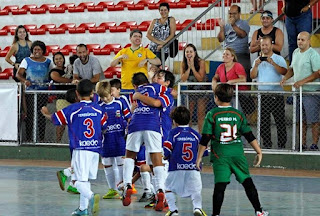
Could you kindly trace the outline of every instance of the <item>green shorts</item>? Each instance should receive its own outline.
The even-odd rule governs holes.
[[[230,177],[233,172],[236,178],[239,183],[243,183],[245,179],[249,178],[250,176],[248,163],[246,158],[243,154],[242,156],[226,157],[214,158],[212,166],[213,166],[215,181],[215,185],[216,183],[225,182],[230,182]]]

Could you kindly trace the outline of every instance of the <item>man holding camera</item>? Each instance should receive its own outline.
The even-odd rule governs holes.
[[[277,128],[278,148],[284,148],[287,140],[287,136],[285,118],[285,104],[284,97],[279,94],[263,94],[261,98],[261,126],[260,130],[264,148],[272,148],[271,133],[271,128],[270,124],[271,120],[271,114],[273,115]],[[273,50],[272,38],[269,36],[263,36],[260,40],[261,57],[259,57],[253,62],[253,66],[250,73],[251,78],[263,83],[269,82],[274,83],[278,83],[282,80],[282,76],[286,74],[287,70],[287,65],[285,59],[281,56],[274,53]],[[282,87],[279,85],[259,85],[257,90],[270,91],[282,91]]]

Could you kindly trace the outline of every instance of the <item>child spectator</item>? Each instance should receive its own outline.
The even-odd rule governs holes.
[[[102,142],[102,131],[106,129],[107,124],[107,115],[97,103],[93,103],[90,99],[90,96],[93,92],[93,84],[88,79],[82,79],[77,86],[77,93],[81,100],[79,103],[75,103],[51,115],[46,106],[41,109],[42,114],[48,119],[52,120],[53,124],[58,125],[68,125],[70,142],[70,147],[72,151],[71,170],[75,174],[71,176],[75,186],[80,193],[80,206],[71,215],[82,215],[95,214],[99,209],[100,194],[94,194],[91,190],[89,179],[96,179],[98,170],[99,158],[99,154]]]
[[[125,154],[125,129],[127,124],[123,120],[128,121],[131,117],[130,109],[127,105],[120,102],[120,100],[114,98],[111,94],[111,86],[109,82],[105,80],[97,83],[96,87],[96,91],[102,101],[100,105],[104,111],[108,116],[108,120],[106,133],[104,135],[103,143],[101,152],[102,162],[104,169],[107,182],[109,187],[109,191],[103,196],[104,199],[108,199],[119,198],[119,196],[116,185],[122,181],[123,175],[123,162]],[[117,169],[113,169],[113,164],[117,165]],[[119,176],[118,182],[116,182],[116,176]]]
[[[219,215],[223,201],[226,187],[230,182],[230,177],[232,173],[236,176],[237,181],[242,184],[249,199],[255,211],[255,215],[260,216],[266,216],[270,214],[266,211],[263,211],[260,203],[257,190],[253,182],[249,172],[249,167],[245,156],[244,155],[243,144],[240,136],[243,135],[254,149],[257,153],[254,165],[259,166],[262,159],[262,153],[257,141],[248,125],[244,114],[230,105],[233,95],[233,87],[228,84],[219,84],[215,90],[215,102],[218,106],[207,113],[204,123],[202,133],[196,164],[199,170],[203,154],[209,141],[211,140],[211,160],[214,171],[214,176],[215,184],[213,196],[213,216]]]
[[[77,55],[73,54],[73,55],[69,57],[69,63],[65,69],[65,74],[63,75],[65,78],[72,79],[73,77],[73,66],[74,62],[78,57]]]
[[[191,197],[194,215],[201,216],[206,215],[202,208],[202,199],[201,195],[202,185],[201,176],[199,171],[196,167],[196,156],[198,151],[198,147],[200,139],[200,134],[194,130],[189,126],[190,118],[190,111],[186,108],[181,106],[174,109],[170,115],[176,127],[170,131],[167,139],[164,143],[164,158],[169,160],[169,173],[165,183],[166,193],[166,198],[169,206],[169,210],[166,215],[167,216],[178,215],[178,208],[176,204],[175,194],[181,197]]]

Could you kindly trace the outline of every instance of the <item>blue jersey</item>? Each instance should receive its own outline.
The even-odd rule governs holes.
[[[131,110],[131,106],[133,101],[132,98],[133,94],[130,93],[128,96],[128,97],[124,95],[122,95],[118,98],[116,99],[118,99],[124,104]]]
[[[184,170],[196,170],[196,162],[198,150],[198,146],[200,141],[200,134],[188,126],[180,126],[175,128],[170,131],[167,139],[164,144],[164,156],[169,159],[169,171]]]
[[[129,134],[133,132],[149,130],[161,133],[160,124],[160,113],[162,112],[161,108],[155,107],[150,106],[145,104],[138,100],[137,103],[137,107],[134,111],[132,117],[128,127],[128,132]],[[167,95],[167,88],[156,83],[151,83],[153,84],[142,85],[138,87],[137,91],[144,95],[160,100],[163,108],[168,107],[169,103],[170,103],[169,99]]]
[[[169,100],[169,104],[168,106],[163,108],[161,116],[161,124],[163,139],[163,143],[166,139],[167,141],[168,135],[169,133],[172,128],[172,120],[170,116],[170,114],[174,106],[174,99],[170,92],[172,91],[170,90],[166,94]]]
[[[121,103],[121,101],[117,99],[113,99],[112,101],[108,103],[103,102],[99,105],[102,107],[103,111],[107,113],[108,119],[106,131],[103,142],[102,146],[101,155],[103,157],[110,157],[125,156],[125,138],[124,140],[126,125],[126,121],[131,118],[131,114],[129,109],[126,105]]]
[[[96,152],[100,153],[100,149],[102,144],[102,131],[106,129],[107,123],[107,114],[103,112],[100,106],[96,103],[89,101],[80,101],[82,102],[72,104],[65,108],[57,112],[52,115],[52,122],[56,125],[68,125],[68,130],[70,142],[70,149],[85,150]]]

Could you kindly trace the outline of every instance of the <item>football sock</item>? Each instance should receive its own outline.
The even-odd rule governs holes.
[[[262,212],[262,208],[260,203],[257,190],[252,180],[252,178],[247,178],[242,184],[245,190],[246,194],[252,205],[255,210],[255,212],[260,211],[258,212]]]
[[[177,207],[176,205],[176,201],[175,194],[171,192],[166,192],[166,198],[169,208],[170,211],[172,212],[179,209]]]
[[[193,209],[197,209],[196,208],[202,209],[202,200],[201,191],[194,193],[191,195],[191,197],[193,205]]]
[[[151,182],[150,173],[148,172],[142,172],[140,173],[141,177],[141,180],[144,191],[145,192],[149,192],[150,194],[151,190]]]
[[[71,167],[69,167],[65,169],[64,168],[63,172],[65,176],[70,177],[71,175]]]
[[[88,208],[89,200],[93,194],[92,190],[91,192],[91,187],[90,182],[84,182],[76,181],[74,185],[76,187],[80,194],[80,204],[79,209],[82,210],[83,210]]]
[[[126,186],[128,184],[132,185],[132,178],[134,167],[134,160],[130,158],[126,158],[124,159],[123,172],[123,178],[124,186]]]
[[[155,182],[154,186],[156,191],[159,191],[157,190],[162,189],[164,192],[164,184],[165,180],[163,176],[164,176],[164,167],[162,166],[158,166],[153,168],[154,176],[154,184]]]
[[[104,170],[105,174],[109,189],[116,189],[115,180],[115,176],[113,167],[112,166],[110,167],[104,167]]]
[[[213,201],[212,199],[213,205],[213,215],[219,215],[221,210],[222,202],[223,204],[225,190],[228,183],[222,182],[224,183],[216,183],[215,186],[213,196]]]
[[[118,165],[118,183],[119,183],[123,181],[123,165]]]

